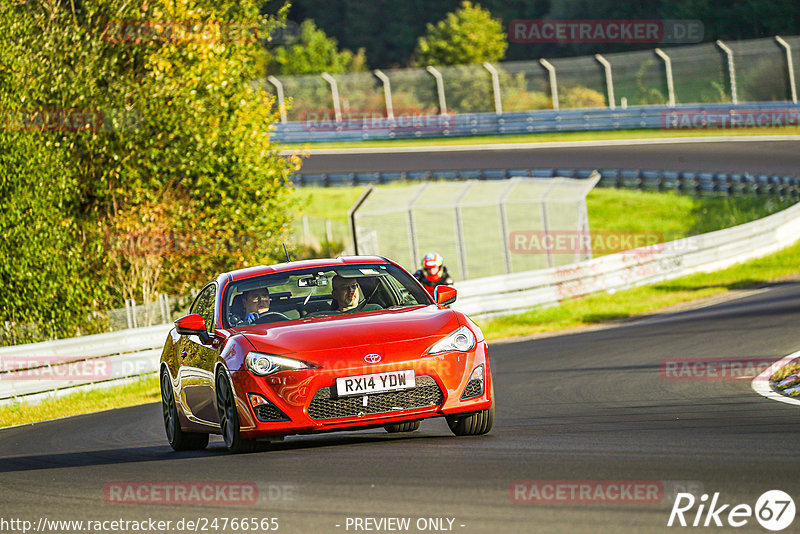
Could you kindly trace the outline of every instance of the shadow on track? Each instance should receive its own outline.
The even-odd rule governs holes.
[[[209,444],[207,449],[198,451],[174,452],[169,445],[96,450],[92,451],[0,457],[0,473],[32,471],[76,467],[122,464],[127,463],[172,461],[196,458],[213,458],[230,455],[220,440]],[[285,441],[271,443],[263,453],[274,454],[284,451],[290,451],[306,449],[318,449],[351,445],[362,445],[387,441],[427,439],[457,439],[453,436],[423,434],[391,435],[367,434],[361,435],[350,433],[340,436],[298,436]]]

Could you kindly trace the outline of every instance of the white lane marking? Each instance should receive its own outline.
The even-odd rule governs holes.
[[[457,145],[413,146],[346,148],[328,148],[314,149],[312,143],[306,144],[307,148],[299,148],[278,151],[280,155],[289,155],[307,152],[311,155],[383,154],[388,153],[454,152],[479,151],[526,150],[543,149],[592,147],[671,144],[739,142],[800,141],[800,135],[767,135],[763,136],[723,136],[701,137],[653,138],[593,140],[554,142],[500,143]]]
[[[789,355],[774,363],[752,381],[751,385],[754,391],[767,398],[773,400],[790,404],[800,405],[800,400],[795,398],[791,398],[772,391],[769,384],[769,379],[773,373],[779,369],[784,365],[797,358],[800,357],[800,350]]]

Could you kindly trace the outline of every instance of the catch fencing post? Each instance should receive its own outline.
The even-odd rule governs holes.
[[[285,98],[283,86],[281,82],[277,78],[273,76],[269,76],[267,79],[276,89],[281,120],[282,124],[287,122],[287,116],[285,102]]]
[[[615,99],[611,65],[601,54],[595,54],[595,58],[604,68],[607,91],[608,105],[609,109],[614,110],[615,108]]]
[[[668,106],[674,108],[676,103],[675,99],[674,84],[672,67],[671,62],[671,58],[663,51],[659,48],[655,48],[655,53],[665,62],[665,68],[669,101]]]
[[[394,119],[393,107],[392,98],[391,87],[389,78],[381,70],[377,69],[373,71],[376,76],[380,79],[383,85],[386,110],[387,114],[387,118],[391,120]]]
[[[447,110],[443,78],[440,72],[435,68],[431,66],[427,66],[426,69],[434,78],[436,80],[438,97],[440,110],[440,115],[447,115]]]
[[[342,118],[341,109],[337,82],[329,73],[325,72],[320,76],[330,84],[331,90],[334,109],[335,117],[337,123],[342,123]]]
[[[419,198],[420,198],[427,188],[429,184],[425,183],[420,186],[419,191],[409,200],[407,214],[407,221],[409,233],[409,240],[410,254],[412,265],[417,265],[419,258],[417,247],[416,231],[413,211],[414,205]]]
[[[779,36],[775,36],[775,40],[785,49],[788,70],[788,74],[791,94],[792,102],[796,104],[797,102],[797,93],[793,61],[791,47],[784,39]]]
[[[333,242],[333,238],[332,223],[330,219],[326,219],[325,221],[326,227],[326,235],[327,241],[329,244]]]
[[[162,317],[163,323],[169,323],[170,321],[169,304],[168,295],[159,292],[158,296],[159,306]]]
[[[554,110],[559,110],[558,92],[556,71],[554,66],[550,62],[545,59],[539,59],[540,64],[548,71],[549,75],[549,80],[551,92],[552,105]]]
[[[303,214],[301,219],[303,224],[304,242],[304,246],[310,246],[311,240],[310,230],[309,219],[308,215]]]
[[[455,206],[456,235],[457,239],[457,245],[459,257],[458,259],[461,272],[461,279],[468,279],[468,270],[462,220],[460,203],[466,195],[467,195],[474,185],[474,181],[466,184],[462,192],[457,197],[454,202]]]
[[[374,186],[370,184],[362,193],[351,208],[348,211],[348,219],[350,224],[351,236],[353,241],[354,255],[359,255],[358,245],[357,230],[355,220],[356,212],[361,206],[374,189]]]
[[[717,40],[716,43],[719,48],[726,54],[728,67],[731,91],[731,99],[733,104],[737,104],[738,102],[737,90],[735,72],[735,68],[733,51],[721,40]]]
[[[483,65],[485,69],[489,72],[492,78],[492,84],[493,88],[494,100],[495,111],[497,115],[501,115],[503,113],[502,106],[502,102],[500,90],[499,80],[499,76],[498,72],[495,67],[488,62],[484,62]]]
[[[545,240],[549,234],[549,226],[547,208],[546,204],[547,198],[556,185],[554,181],[551,182],[540,199],[540,206],[542,221],[543,233]],[[550,247],[546,247],[546,251],[547,267],[553,267],[552,248]]]
[[[134,299],[126,299],[125,302],[126,314],[127,324],[128,328],[138,328],[136,314],[136,305]]]
[[[500,196],[498,206],[499,213],[500,217],[501,237],[503,245],[505,268],[506,274],[510,274],[512,271],[512,265],[510,253],[510,249],[508,239],[508,222],[505,207],[505,201],[508,195],[510,194],[517,184],[517,179],[511,178],[508,186]]]

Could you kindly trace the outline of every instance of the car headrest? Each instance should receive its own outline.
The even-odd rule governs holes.
[[[235,315],[239,317],[244,317],[244,312],[245,310],[243,302],[244,294],[239,294],[234,297],[229,310],[229,314]]]

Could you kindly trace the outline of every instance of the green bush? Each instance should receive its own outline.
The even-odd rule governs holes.
[[[6,300],[0,308],[0,320],[27,325],[25,330],[45,337],[64,336],[98,327],[90,312],[121,306],[123,297],[136,296],[141,304],[157,292],[182,293],[208,280],[216,272],[270,261],[276,258],[293,209],[289,178],[298,161],[279,157],[270,140],[270,124],[276,120],[273,98],[249,82],[263,74],[263,50],[254,39],[224,39],[225,27],[246,25],[267,33],[276,22],[260,17],[258,0],[204,0],[188,4],[159,0],[140,5],[121,0],[86,0],[79,3],[32,0],[22,3],[0,3],[0,30],[5,39],[0,51],[0,108],[28,118],[38,112],[88,119],[88,125],[74,121],[68,125],[7,125],[0,134],[2,193],[7,209],[1,221],[10,236],[0,249]],[[192,21],[211,38],[194,35],[163,40],[109,38],[118,21],[144,25]],[[133,231],[175,235],[197,243],[186,250],[134,250],[116,247]],[[91,116],[102,117],[98,126],[91,122]],[[236,246],[248,235],[247,246]]]
[[[465,0],[459,9],[449,14],[435,25],[428,23],[426,34],[418,39],[415,53],[417,66],[434,65],[461,65],[499,61],[504,57],[508,44],[502,21],[492,17],[490,12]]]
[[[355,72],[366,70],[366,60],[364,48],[354,53],[348,50],[339,51],[336,39],[327,36],[323,30],[317,28],[312,19],[301,22],[299,40],[295,43],[277,47],[267,55],[266,70],[268,74],[277,75],[291,75]]]
[[[578,86],[564,89],[559,95],[561,107],[566,108],[581,108],[606,107],[607,105],[605,96],[599,92],[585,87]]]

